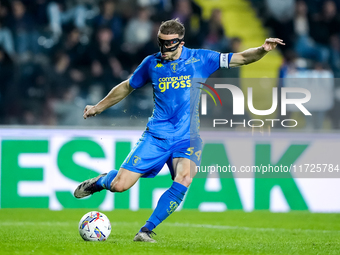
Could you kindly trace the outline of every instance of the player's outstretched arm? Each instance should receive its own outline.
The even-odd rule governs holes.
[[[255,62],[259,60],[263,57],[270,51],[274,50],[277,46],[278,44],[282,45],[286,45],[285,44],[282,39],[274,38],[268,38],[262,46],[257,48],[251,48],[242,52],[238,53],[234,53],[230,61],[230,67],[235,67],[249,64]]]
[[[129,81],[130,80],[125,80],[110,91],[105,98],[103,98],[100,102],[93,106],[94,105],[87,105],[84,110],[84,116],[83,114],[84,119],[85,119],[89,117],[95,116],[99,114],[108,108],[118,103],[119,102],[131,93],[134,89],[130,86]]]

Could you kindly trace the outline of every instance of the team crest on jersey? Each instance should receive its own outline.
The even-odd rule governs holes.
[[[134,166],[138,164],[140,162],[141,158],[137,156],[134,156],[133,160],[133,164]]]
[[[156,63],[158,64],[154,67],[157,68],[163,67],[164,66],[160,63]]]
[[[178,63],[171,63],[171,68],[172,72],[176,73],[178,69]]]

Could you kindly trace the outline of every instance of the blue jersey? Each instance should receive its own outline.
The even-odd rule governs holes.
[[[154,106],[153,113],[147,124],[147,130],[153,135],[160,138],[175,138],[186,139],[198,135],[199,123],[199,103],[201,90],[198,88],[202,86],[196,82],[204,82],[214,72],[221,67],[229,68],[229,65],[232,54],[222,54],[211,50],[195,49],[189,49],[183,46],[181,56],[176,60],[172,61],[162,60],[160,52],[145,58],[132,75],[129,81],[132,88],[137,89],[150,82],[152,83],[154,93]]]

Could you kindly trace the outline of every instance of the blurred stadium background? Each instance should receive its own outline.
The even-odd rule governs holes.
[[[166,169],[154,180],[142,180],[130,191],[118,195],[100,193],[86,200],[74,200],[72,192],[79,182],[111,169],[118,168],[142,132],[153,107],[151,85],[135,91],[123,101],[95,118],[84,121],[81,115],[86,104],[96,104],[110,89],[129,76],[145,56],[158,51],[156,36],[161,21],[177,17],[186,25],[185,45],[194,48],[205,48],[223,52],[238,52],[248,48],[261,46],[266,37],[280,37],[288,44],[269,54],[258,63],[240,68],[217,71],[213,78],[232,78],[244,90],[248,87],[247,80],[269,78],[270,83],[264,83],[255,91],[254,104],[267,110],[271,103],[271,86],[286,86],[287,78],[313,78],[318,81],[313,86],[313,99],[316,105],[312,118],[307,118],[292,109],[290,115],[299,120],[299,125],[288,132],[279,128],[257,132],[250,129],[229,128],[223,130],[218,140],[207,141],[202,160],[210,164],[229,163],[236,165],[254,165],[264,163],[280,164],[280,159],[290,164],[338,164],[340,105],[340,88],[337,79],[340,75],[340,0],[310,0],[306,1],[286,0],[195,0],[73,0],[1,0],[0,11],[0,74],[1,208],[24,208],[29,207],[57,209],[68,208],[99,208],[110,211],[115,208],[136,209],[154,207],[160,194],[169,186],[171,181]],[[340,212],[339,189],[339,178],[283,178],[279,179],[235,178],[210,179],[195,179],[182,208],[197,209],[204,211],[224,211],[228,209],[236,209],[248,211],[262,209],[274,211],[307,210],[314,212]]]
[[[80,114],[86,104],[95,104],[113,87],[130,75],[145,56],[158,51],[156,36],[161,21],[177,17],[184,23],[187,31],[185,39],[186,46],[196,48],[205,48],[223,52],[237,52],[247,48],[260,46],[267,36],[282,38],[288,44],[255,64],[237,69],[219,71],[213,77],[248,78],[281,78],[289,76],[300,77],[311,75],[322,78],[332,77],[337,78],[340,74],[339,10],[340,1],[307,0],[309,1],[279,0],[202,1],[177,0],[117,0],[107,1],[85,0],[64,1],[42,0],[26,0],[18,1],[2,0],[0,7],[0,125],[88,126],[130,126],[143,127],[152,110],[152,94],[150,86],[145,90],[136,91],[121,103],[91,121],[84,122]],[[339,128],[339,109],[340,91],[335,79],[328,100],[332,102],[330,107],[318,113],[321,120],[318,125],[308,124],[299,126],[302,128],[331,130]],[[263,102],[271,103],[271,90],[266,89],[255,91],[255,105],[262,106]]]

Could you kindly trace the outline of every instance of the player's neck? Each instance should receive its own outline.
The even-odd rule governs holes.
[[[179,58],[181,55],[183,48],[182,46],[181,48],[179,48],[177,53],[174,57],[173,60],[175,60],[179,59]]]

